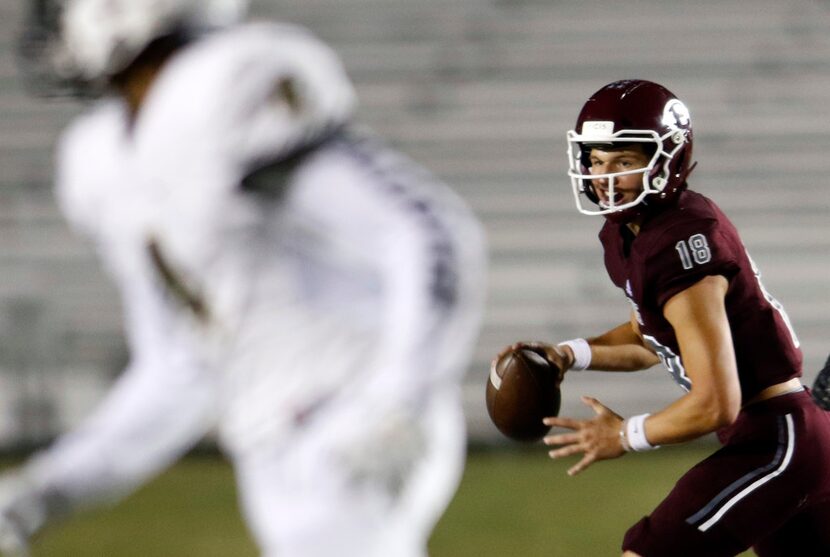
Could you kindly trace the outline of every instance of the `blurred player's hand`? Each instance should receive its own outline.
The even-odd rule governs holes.
[[[20,529],[10,520],[5,515],[0,518],[0,554],[4,557],[29,557],[28,545],[26,537]]]
[[[16,474],[8,474],[0,478],[0,554],[4,557],[29,557],[28,540],[43,525],[45,518],[45,507],[40,496],[25,479]]]
[[[406,485],[408,479],[423,453],[426,440],[422,425],[413,413],[403,408],[383,408],[367,414],[364,428],[350,439],[348,443],[339,451],[338,458],[355,484],[372,483],[393,498],[397,497]]]

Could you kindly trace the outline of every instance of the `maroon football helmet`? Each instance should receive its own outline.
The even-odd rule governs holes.
[[[651,209],[673,202],[686,186],[686,179],[694,166],[691,162],[693,139],[691,121],[688,109],[675,95],[659,84],[642,80],[623,80],[608,84],[591,96],[580,112],[575,129],[567,132],[570,177],[578,209],[584,214],[601,215],[614,222],[628,223]],[[651,157],[647,166],[638,169],[606,174],[591,174],[589,158],[591,149],[613,150],[630,144],[642,144],[644,152]],[[619,176],[642,173],[642,191],[633,201],[615,202],[614,185]],[[598,179],[608,179],[608,193],[601,199],[591,181]],[[586,197],[591,203],[583,203]]]

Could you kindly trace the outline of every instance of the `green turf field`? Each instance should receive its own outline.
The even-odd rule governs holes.
[[[614,461],[601,463],[572,479],[565,474],[568,463],[549,461],[541,447],[536,451],[472,450],[459,492],[434,534],[430,547],[432,557],[591,557],[618,556],[620,540],[627,527],[648,511],[660,500],[680,474],[710,450],[706,445],[687,448],[665,448],[649,454],[633,454]],[[33,557],[229,557],[256,557],[256,552],[237,514],[233,478],[229,467],[217,457],[196,456],[187,458],[141,491],[112,509],[90,512],[48,530],[35,543]]]

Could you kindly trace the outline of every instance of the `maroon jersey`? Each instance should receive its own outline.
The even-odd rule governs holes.
[[[614,284],[622,289],[634,307],[644,340],[650,344],[675,380],[688,391],[692,384],[685,372],[673,328],[663,315],[663,304],[673,296],[709,275],[723,275],[729,282],[725,303],[735,351],[743,400],[748,400],[766,387],[801,375],[802,358],[797,339],[782,307],[764,288],[760,281],[760,275],[746,251],[734,226],[713,202],[698,192],[685,191],[675,206],[665,209],[644,222],[636,238],[624,225],[606,222],[599,235],[603,247],[606,268]]]

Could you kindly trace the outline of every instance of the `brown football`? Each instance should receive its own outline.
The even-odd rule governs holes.
[[[486,402],[489,416],[500,432],[511,439],[528,442],[536,441],[542,438],[551,428],[542,423],[542,418],[559,415],[561,400],[561,392],[558,384],[559,368],[540,354],[527,347],[524,347],[505,352],[492,366],[486,388]]]

